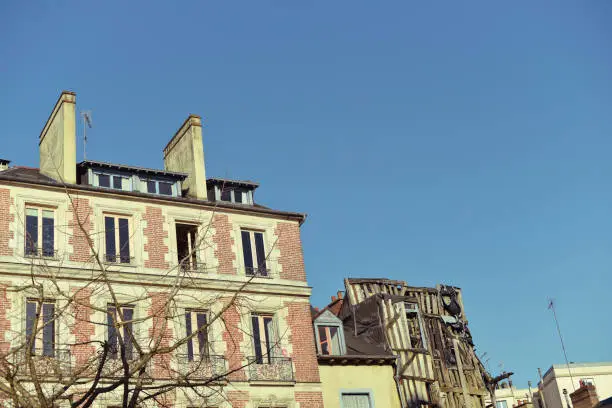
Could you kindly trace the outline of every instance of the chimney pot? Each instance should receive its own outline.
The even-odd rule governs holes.
[[[334,302],[337,300],[336,297],[337,296],[331,296],[331,301]]]

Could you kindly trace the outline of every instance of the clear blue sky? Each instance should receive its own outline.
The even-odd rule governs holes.
[[[162,148],[189,112],[204,116],[207,175],[259,180],[258,201],[275,208],[307,212],[310,216],[302,229],[307,271],[315,305],[323,306],[343,284],[343,277],[389,277],[420,286],[446,282],[462,287],[471,327],[479,352],[489,352],[491,370],[514,369],[517,386],[537,377],[536,369],[564,361],[546,298],[555,298],[571,361],[612,360],[612,319],[610,303],[612,279],[612,1],[398,1],[257,1],[138,2],[80,1],[1,2],[0,7],[0,155],[19,165],[38,166],[37,137],[61,89],[77,91],[79,109],[93,109],[94,129],[90,132],[89,159],[162,168]]]

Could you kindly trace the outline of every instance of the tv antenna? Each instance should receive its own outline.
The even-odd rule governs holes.
[[[576,390],[567,355],[566,350],[562,336],[559,324],[556,313],[555,304],[553,299],[549,298],[548,309],[552,309],[554,319],[559,337],[564,355],[565,360],[568,371],[574,391]]]
[[[83,158],[84,162],[87,158],[86,157],[87,133],[87,127],[92,128],[92,112],[93,111],[90,110],[86,111],[81,111],[80,113],[83,119]]]

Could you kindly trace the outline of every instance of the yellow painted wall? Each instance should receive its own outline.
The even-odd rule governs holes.
[[[342,391],[350,392],[351,390],[360,391],[368,391],[372,393],[374,401],[374,408],[400,408],[400,402],[393,376],[394,374],[393,367],[389,365],[378,366],[332,366],[320,365],[320,373],[323,390],[324,404],[325,408],[341,408],[340,396]]]

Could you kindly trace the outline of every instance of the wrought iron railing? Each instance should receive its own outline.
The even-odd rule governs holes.
[[[123,362],[119,353],[114,354],[108,353],[102,367],[102,377],[113,378],[122,377],[124,374]],[[141,365],[143,359],[137,357],[137,353],[134,349],[131,356],[127,358],[128,368],[131,373],[136,373]],[[150,374],[151,360],[148,360],[145,365],[145,373]],[[99,358],[102,359],[102,351],[99,351]]]
[[[226,372],[226,361],[224,356],[216,355],[205,355],[201,356],[197,355],[179,354],[177,357],[178,370],[179,374],[187,378],[198,379],[208,379],[223,376]]]
[[[69,349],[61,349],[57,348],[51,349],[44,349],[36,348],[28,351],[24,349],[18,351],[14,354],[16,370],[18,374],[27,376],[32,374],[30,370],[29,357],[33,363],[34,370],[37,376],[65,376],[70,374],[72,365],[71,362],[71,354]]]
[[[185,261],[181,262],[179,266],[181,271],[186,272],[191,272],[206,273],[207,271],[207,267],[205,263],[195,262],[189,262],[189,260],[183,260]]]
[[[34,258],[47,259],[51,260],[58,259],[58,251],[45,248],[36,248],[26,245],[24,252],[24,256],[28,258]]]
[[[134,264],[134,257],[117,254],[105,254],[104,259],[105,262],[108,263],[119,264],[123,264],[127,265]]]
[[[245,267],[245,273],[247,277],[273,278],[272,274],[272,270],[270,268],[260,267]]]
[[[247,357],[249,377],[250,381],[268,381],[283,382],[294,381],[293,372],[292,359],[287,357],[276,357],[265,356],[261,357]]]

